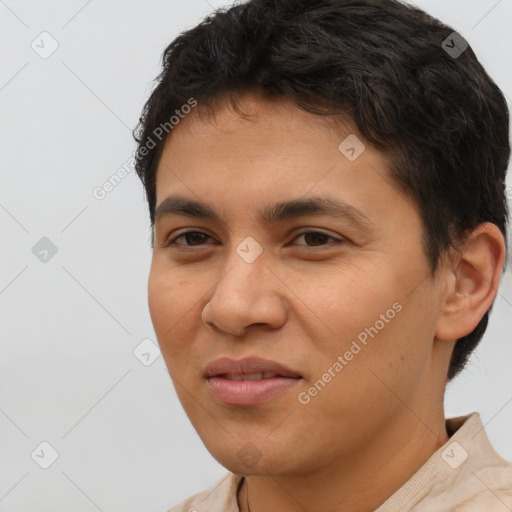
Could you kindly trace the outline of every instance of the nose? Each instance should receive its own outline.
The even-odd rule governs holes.
[[[206,325],[237,336],[243,336],[249,327],[255,325],[263,325],[269,328],[278,329],[286,323],[287,315],[284,297],[281,292],[286,289],[267,263],[266,258],[260,257],[249,263],[234,252],[224,268],[223,275],[214,287],[210,299],[203,309],[202,320]]]

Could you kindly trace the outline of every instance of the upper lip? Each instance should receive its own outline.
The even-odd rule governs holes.
[[[208,364],[205,369],[205,378],[227,374],[232,375],[236,375],[260,373],[274,373],[280,376],[285,377],[297,378],[302,377],[298,373],[277,362],[254,357],[248,357],[237,361],[227,357],[223,357]]]

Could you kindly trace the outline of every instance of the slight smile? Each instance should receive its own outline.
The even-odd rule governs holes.
[[[295,386],[302,378],[299,373],[289,369],[277,362],[253,357],[242,359],[238,361],[225,357],[208,364],[205,370],[205,376],[210,390],[216,400],[225,405],[242,407],[259,405],[264,403]]]

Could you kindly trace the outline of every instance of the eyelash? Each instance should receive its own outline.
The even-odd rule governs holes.
[[[207,237],[211,239],[211,236],[199,231],[191,230],[182,233],[171,240],[167,241],[164,247],[169,247],[174,245],[178,247],[189,249],[189,248],[201,246],[206,244],[190,245],[184,245],[176,244],[177,240],[190,234],[200,234]],[[320,231],[314,230],[306,230],[299,233],[295,236],[294,240],[299,237],[306,234],[319,234],[336,241],[337,243],[341,243],[345,241],[344,239],[339,239],[327,234]],[[301,247],[307,247],[312,248],[326,246],[329,244],[324,244],[319,246],[312,246],[304,245]]]

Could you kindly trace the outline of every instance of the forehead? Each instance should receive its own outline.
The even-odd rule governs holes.
[[[203,110],[198,106],[195,111],[180,121],[167,138],[157,171],[156,187],[157,209],[168,196],[176,194],[198,199],[205,203],[219,195],[235,204],[244,206],[259,201],[259,206],[289,199],[296,199],[314,194],[334,196],[356,206],[360,200],[382,195],[383,184],[390,185],[388,158],[355,135],[350,124],[342,119],[336,122],[303,110],[289,100],[268,100],[248,94],[237,102],[242,114],[236,111],[225,101],[212,110]],[[349,143],[358,154],[349,159],[341,150],[348,137]]]
[[[231,99],[220,99],[211,104],[203,105],[199,104],[177,124],[167,138],[164,150],[172,151],[186,139],[200,149],[213,143],[218,150],[225,144],[232,153],[243,151],[243,150],[257,152],[259,147],[280,147],[283,152],[296,143],[308,143],[314,133],[316,142],[320,141],[329,146],[338,145],[341,137],[354,131],[351,121],[345,116],[322,116],[313,114],[302,109],[289,98],[283,97],[268,99],[258,94],[246,93]],[[231,146],[237,138],[247,138],[247,143],[240,147]]]

